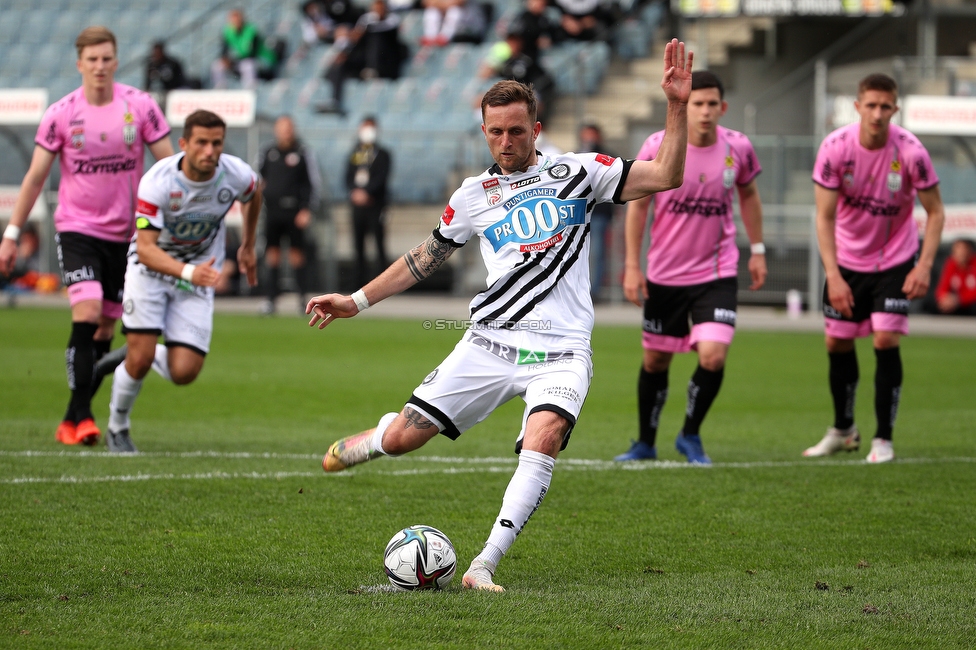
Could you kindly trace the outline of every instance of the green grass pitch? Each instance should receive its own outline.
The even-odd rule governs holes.
[[[144,453],[130,458],[56,444],[53,433],[67,398],[63,358],[69,319],[66,310],[0,309],[0,647],[7,648],[383,648],[659,648],[969,648],[976,638],[976,340],[910,337],[902,344],[906,378],[895,436],[896,462],[881,467],[862,464],[867,449],[822,461],[804,461],[799,452],[820,438],[831,418],[821,335],[739,332],[730,355],[724,386],[701,432],[715,467],[704,469],[680,464],[672,442],[682,420],[693,356],[678,357],[671,371],[671,397],[663,413],[659,449],[665,462],[624,467],[607,462],[635,437],[639,331],[636,327],[598,327],[593,337],[595,376],[582,417],[556,469],[548,496],[500,567],[496,579],[509,590],[498,595],[462,591],[459,576],[442,592],[386,593],[381,555],[390,536],[405,525],[425,523],[447,532],[459,553],[459,573],[482,547],[515,464],[513,448],[522,402],[511,402],[454,443],[440,437],[410,457],[383,460],[331,477],[320,471],[320,457],[335,438],[375,425],[382,413],[399,409],[412,390],[455,344],[458,332],[425,331],[419,322],[364,319],[313,331],[299,319],[217,315],[211,354],[197,383],[179,388],[151,375],[133,412],[133,439]],[[860,343],[861,383],[856,416],[866,441],[873,434],[873,353]],[[108,384],[94,401],[100,424],[107,422]]]

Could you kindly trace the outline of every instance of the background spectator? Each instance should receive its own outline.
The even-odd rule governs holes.
[[[374,276],[369,271],[365,253],[365,239],[372,233],[377,252],[378,272],[384,270],[388,265],[385,249],[385,237],[384,212],[388,198],[387,188],[392,166],[392,161],[389,152],[377,144],[378,132],[376,118],[366,116],[361,123],[358,132],[358,144],[349,157],[346,172],[346,183],[350,198],[357,266],[357,286],[363,286]]]
[[[547,13],[547,0],[526,0],[524,10],[513,19],[509,27],[509,31],[520,32],[523,38],[522,51],[534,61],[540,61],[540,51],[548,49],[560,34],[560,28],[558,23],[551,20]]]
[[[599,302],[601,298],[601,290],[606,281],[607,267],[611,246],[610,238],[612,221],[614,216],[615,208],[614,203],[599,203],[594,206],[591,216],[591,295],[594,302]],[[604,144],[600,127],[594,123],[587,123],[580,128],[578,153],[589,152],[605,154],[617,158]]]
[[[318,108],[319,112],[344,112],[342,101],[345,79],[352,78],[370,79],[375,78],[398,79],[403,64],[409,54],[406,47],[399,39],[400,15],[390,13],[385,0],[374,0],[369,12],[360,17],[350,35],[349,41],[326,72],[326,78],[333,84],[333,101]]]
[[[188,83],[185,78],[182,63],[165,52],[165,45],[163,41],[157,41],[152,44],[150,53],[147,59],[145,74],[144,90],[164,96],[167,91],[187,87]]]
[[[559,9],[562,14],[561,19],[561,26],[566,35],[571,39],[584,41],[597,40],[606,40],[606,31],[611,19],[608,13],[603,9],[601,0],[553,0],[554,6]]]
[[[228,14],[228,21],[223,30],[220,57],[211,65],[211,83],[214,88],[227,88],[227,73],[239,75],[242,87],[252,89],[256,87],[258,78],[273,79],[284,56],[287,48],[285,39],[274,36],[263,39],[255,25],[246,21],[242,9],[233,9]]]
[[[548,117],[550,108],[555,95],[555,84],[552,78],[539,63],[523,52],[523,35],[515,29],[510,29],[504,41],[493,46],[488,56],[482,65],[480,73],[483,78],[499,77],[503,79],[509,79],[532,85],[538,102],[538,120],[544,124]]]
[[[301,6],[301,30],[303,42],[303,48],[307,50],[321,43],[331,43],[348,39],[350,32],[362,13],[350,0],[309,0]]]
[[[424,11],[423,16],[423,36],[421,40],[421,45],[428,46],[443,46],[451,42],[462,15],[461,7],[464,0],[423,0]]]
[[[976,258],[973,242],[960,239],[953,243],[950,254],[945,263],[935,294],[937,308],[942,314],[961,315],[976,315]]]

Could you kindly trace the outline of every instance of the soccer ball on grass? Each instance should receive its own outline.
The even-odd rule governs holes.
[[[447,536],[435,528],[424,525],[415,525],[404,529],[396,533],[385,548],[384,563],[385,572],[393,586],[401,590],[439,589],[445,587],[452,579],[456,570],[457,560],[454,548]]]

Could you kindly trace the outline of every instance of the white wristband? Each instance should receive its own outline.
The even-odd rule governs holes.
[[[359,312],[364,311],[370,307],[368,300],[364,292],[360,289],[352,294],[351,297],[354,301],[357,306]]]
[[[10,239],[17,242],[21,233],[21,228],[12,224],[8,224],[3,234],[3,239]]]
[[[196,266],[192,264],[185,264],[181,272],[181,278],[188,282],[192,282],[192,277]]]
[[[760,243],[755,243],[751,244],[751,253],[754,255],[763,255],[767,252],[763,242],[758,242]]]

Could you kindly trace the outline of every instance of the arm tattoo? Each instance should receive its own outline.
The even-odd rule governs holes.
[[[404,415],[408,423],[408,427],[412,426],[418,429],[428,429],[436,426],[432,421],[417,411],[407,406],[404,410]]]
[[[422,243],[404,255],[404,260],[412,275],[416,278],[418,282],[424,280],[440,267],[454,251],[455,247],[447,243],[439,241],[431,235]]]

